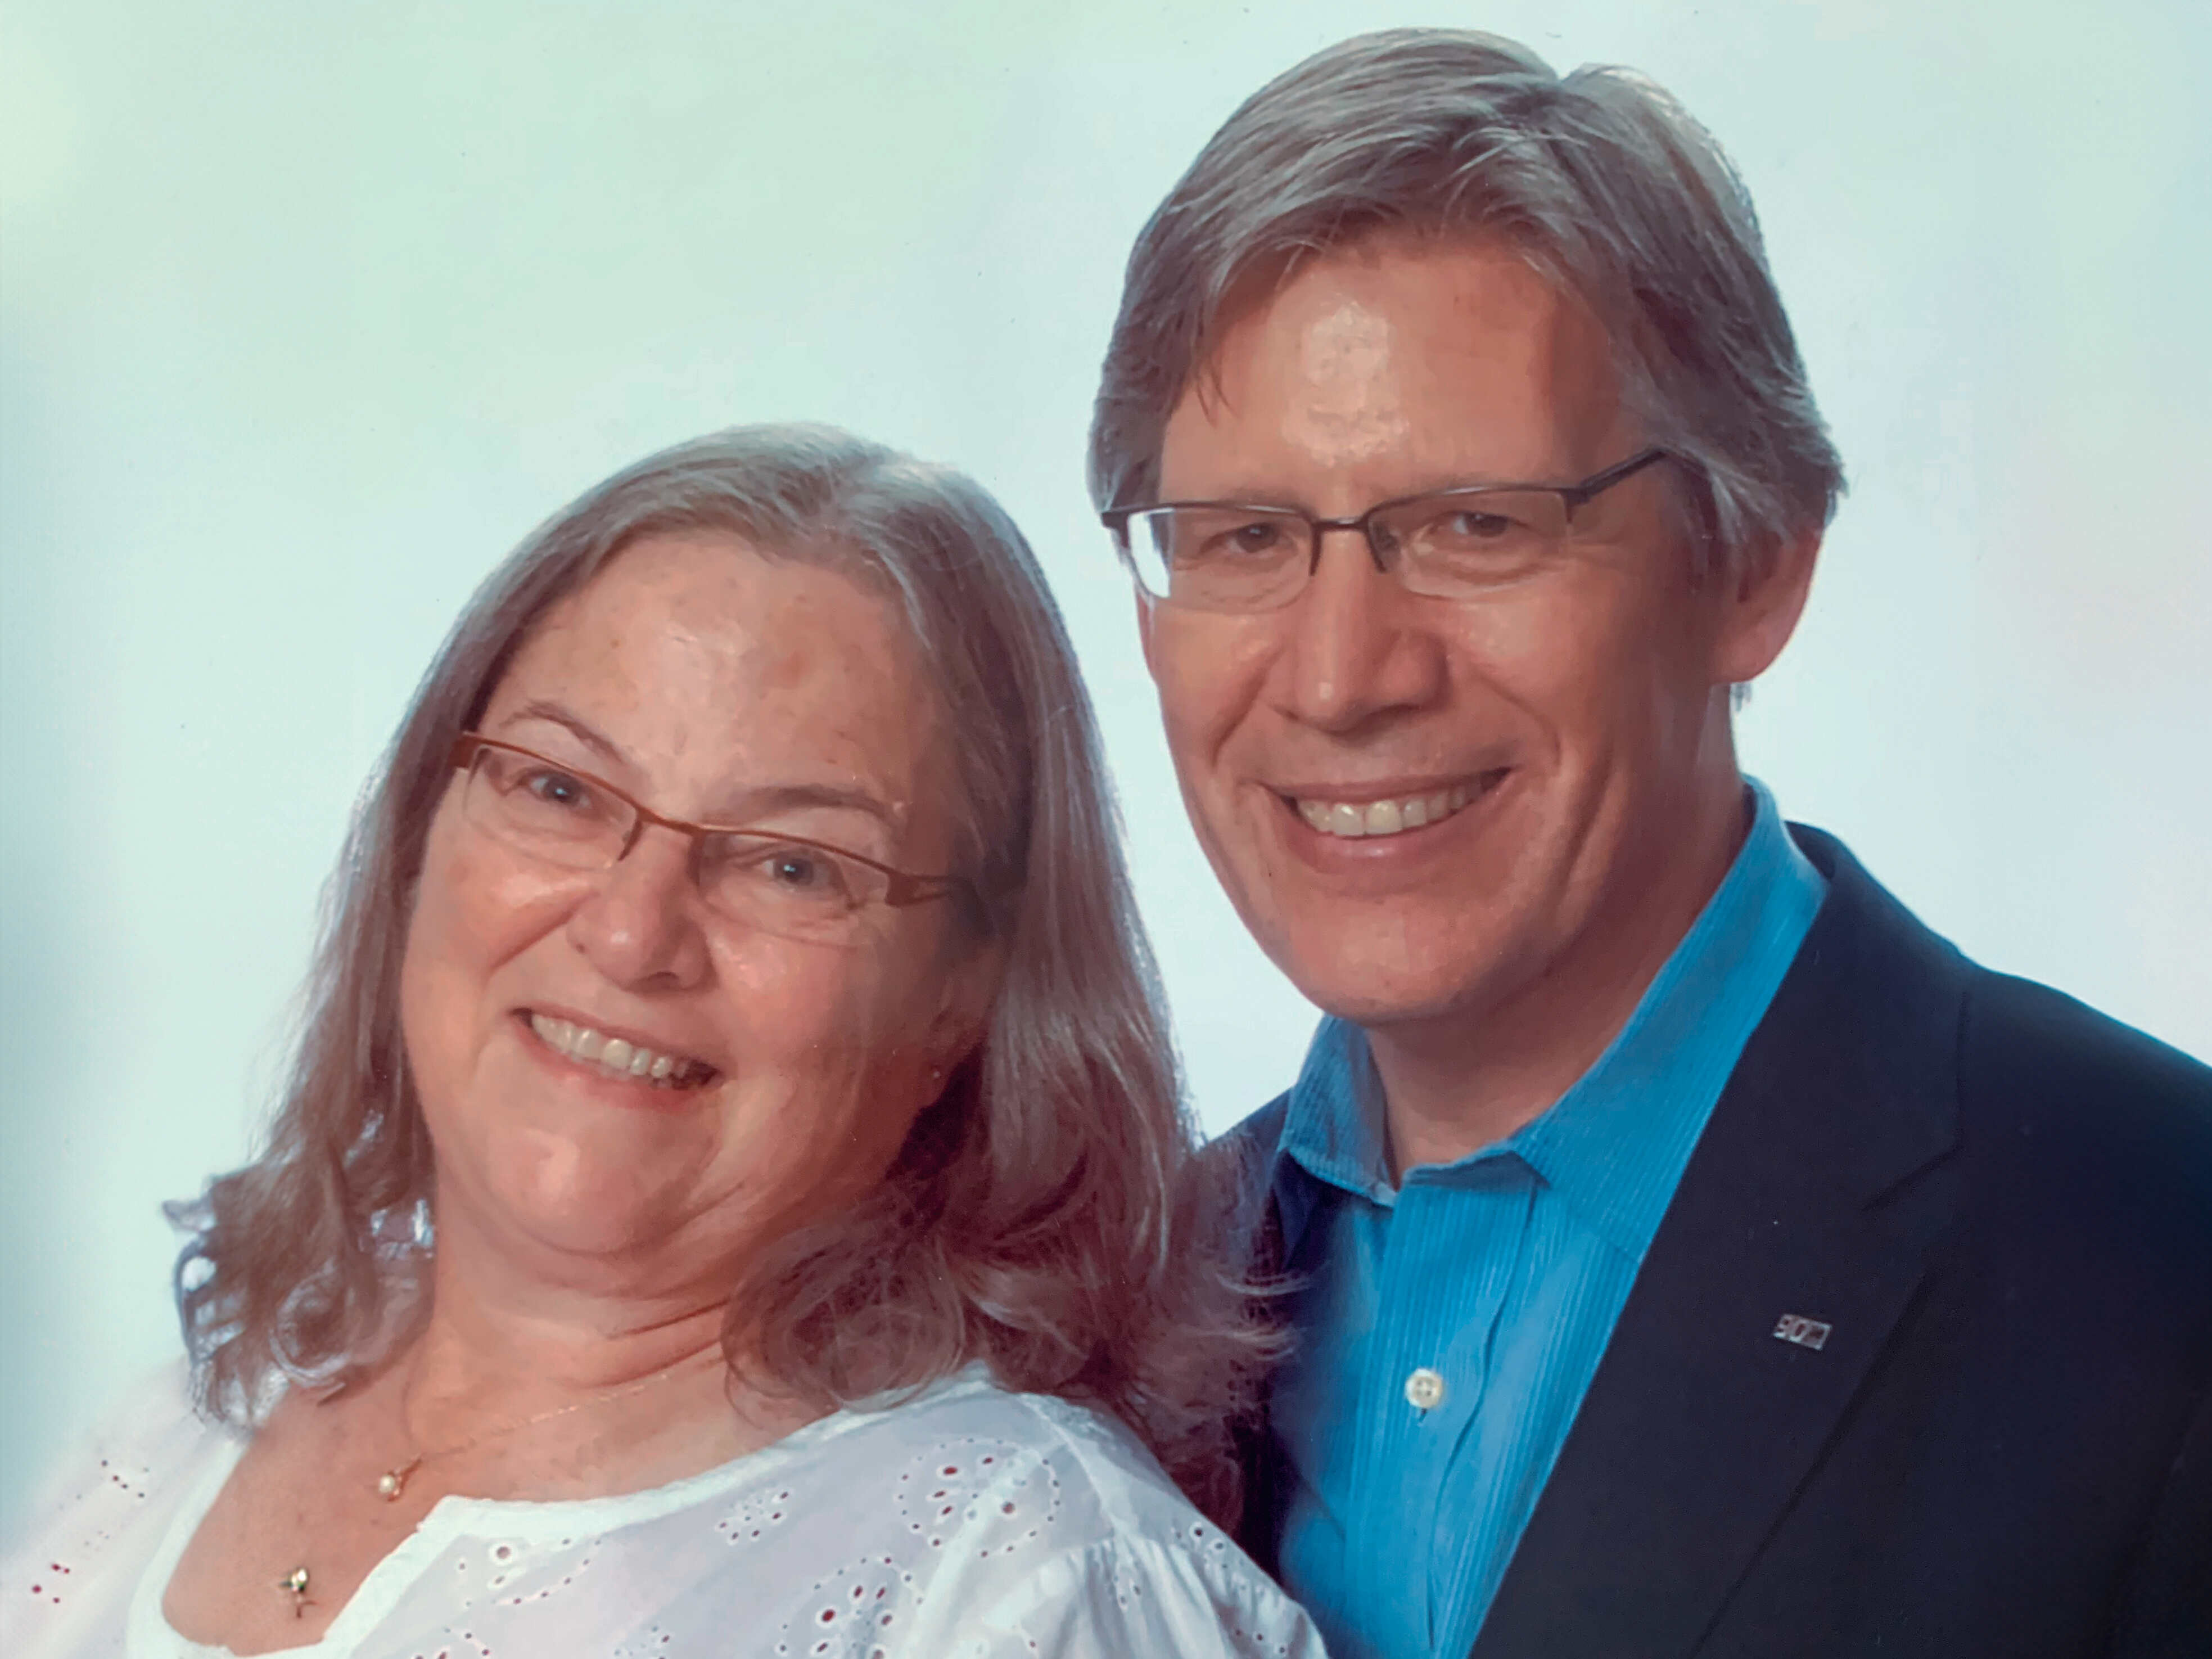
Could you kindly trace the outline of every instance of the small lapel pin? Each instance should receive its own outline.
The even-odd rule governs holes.
[[[1832,1325],[1802,1315],[1784,1314],[1778,1320],[1771,1334],[1777,1339],[1816,1351],[1822,1348],[1832,1331]]]

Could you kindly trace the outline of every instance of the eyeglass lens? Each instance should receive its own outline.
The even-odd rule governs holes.
[[[801,938],[844,938],[857,931],[865,904],[883,898],[888,884],[882,872],[825,848],[763,832],[717,830],[698,836],[693,866],[702,896],[715,912],[749,927]],[[463,805],[469,821],[510,847],[550,865],[570,869],[605,869],[622,860],[641,817],[634,803],[592,781],[538,757],[487,746],[477,749],[465,788]]]
[[[1455,491],[1398,502],[1376,510],[1362,520],[1375,558],[1413,592],[1441,598],[1473,598],[1531,574],[1555,555],[1568,531],[1565,504],[1556,492],[1540,490]],[[1130,514],[1127,531],[1128,547],[1142,584],[1156,596],[1205,609],[1260,609],[1285,603],[1304,587],[1316,563],[1316,526],[1295,510],[1194,505],[1162,507]]]

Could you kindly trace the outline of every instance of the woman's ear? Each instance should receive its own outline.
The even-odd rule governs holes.
[[[1003,979],[1006,965],[1004,948],[995,940],[988,940],[965,953],[953,963],[943,979],[938,1009],[927,1034],[931,1068],[941,1082],[979,1045],[987,1030]]]

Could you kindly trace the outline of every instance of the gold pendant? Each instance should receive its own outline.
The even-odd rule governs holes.
[[[375,1484],[376,1492],[386,1502],[396,1502],[404,1493],[408,1479],[421,1465],[422,1459],[419,1455],[403,1465],[394,1467],[380,1476]]]
[[[303,1617],[304,1607],[308,1604],[307,1590],[310,1580],[309,1570],[304,1565],[295,1568],[285,1578],[278,1582],[278,1588],[294,1597],[295,1619]]]

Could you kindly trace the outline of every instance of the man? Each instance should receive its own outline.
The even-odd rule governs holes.
[[[1509,41],[1411,30],[1350,40],[1267,86],[1217,134],[1141,234],[1108,355],[1091,443],[1092,492],[1140,583],[1141,635],[1190,817],[1241,916],[1324,1019],[1295,1087],[1237,1131],[1298,1346],[1274,1383],[1248,1533],[1346,1659],[1366,1656],[2212,1653],[2212,1072],[2048,990],[1976,967],[1906,914],[1830,836],[1791,825],[1736,766],[1731,693],[1771,664],[1796,623],[1840,478],[1738,181],[1711,138],[1656,88],[1617,70],[1558,77]]]

